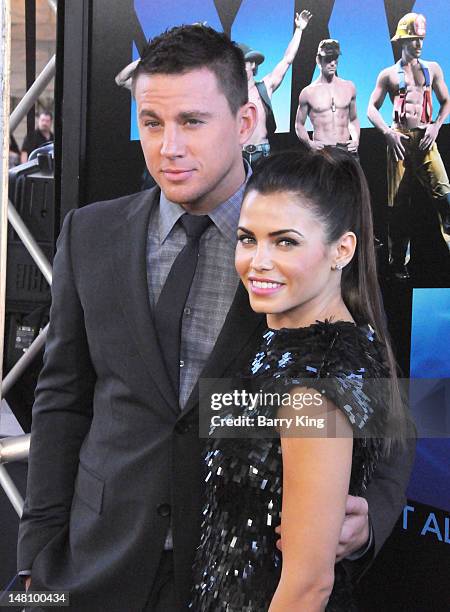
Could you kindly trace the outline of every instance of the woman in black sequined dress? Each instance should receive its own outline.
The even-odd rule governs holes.
[[[194,565],[194,587],[191,608],[197,612],[316,612],[352,612],[352,584],[341,563],[334,564],[348,493],[362,495],[380,456],[403,441],[406,424],[396,381],[396,369],[386,329],[376,276],[369,192],[360,166],[346,153],[338,151],[286,153],[264,160],[247,185],[239,226],[235,265],[247,290],[253,310],[266,313],[268,326],[260,349],[242,378],[247,390],[259,393],[262,399],[278,392],[278,403],[265,401],[232,407],[221,417],[246,417],[232,438],[222,434],[223,426],[213,426],[205,457],[206,491],[201,540]],[[274,527],[281,522],[282,554],[277,548]],[[395,421],[396,439],[382,437]],[[277,429],[271,428],[273,418],[289,420],[277,421]],[[289,398],[289,408],[279,398]]]

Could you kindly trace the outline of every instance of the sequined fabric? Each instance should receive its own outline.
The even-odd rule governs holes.
[[[273,529],[281,522],[282,478],[282,457],[279,437],[261,437],[240,439],[226,438],[210,439],[206,448],[205,461],[206,500],[203,510],[202,534],[193,569],[195,585],[190,609],[196,612],[266,612],[277,586],[281,571],[281,554],[275,546],[277,537]],[[243,377],[261,389],[270,390],[282,386],[286,389],[296,386],[301,379],[308,378],[308,385],[326,393],[347,416],[355,431],[361,432],[372,425],[372,432],[383,425],[386,402],[368,397],[363,384],[364,379],[387,377],[383,349],[370,326],[359,327],[347,322],[318,322],[306,328],[269,330],[265,333],[262,345]],[[380,442],[377,438],[355,437],[350,490],[353,495],[361,494],[369,481],[379,456]],[[353,608],[350,580],[339,562],[336,567],[334,588],[327,607],[328,612],[352,612]],[[267,407],[257,407],[257,411],[268,411]]]

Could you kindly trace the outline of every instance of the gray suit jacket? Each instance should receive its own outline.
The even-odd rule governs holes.
[[[202,440],[198,438],[197,388],[193,392],[185,410],[180,412],[159,352],[149,307],[145,254],[148,220],[151,207],[160,195],[156,190],[75,210],[67,216],[60,237],[54,267],[51,324],[34,406],[27,497],[19,534],[18,569],[32,568],[32,589],[65,589],[71,592],[71,611],[135,612],[143,608],[148,597],[170,522],[173,528],[175,568],[180,602],[189,599],[191,565],[199,537],[202,478]],[[237,372],[252,354],[264,319],[250,311],[245,290],[240,287],[204,373],[204,377],[218,377]]]
[[[158,189],[74,210],[66,217],[58,244],[53,277],[51,320],[43,368],[38,384],[33,416],[27,495],[19,533],[18,570],[32,568],[32,590],[68,590],[71,595],[71,612],[139,612],[144,608],[155,576],[169,525],[173,528],[176,587],[181,611],[189,600],[192,562],[199,539],[202,497],[202,441],[198,436],[198,387],[193,392],[181,415],[160,354],[149,306],[145,254],[149,212],[159,196]],[[250,310],[245,289],[240,285],[222,330],[202,375],[206,378],[227,377],[240,371],[254,352],[266,322]],[[402,484],[409,474],[408,460],[403,457],[384,480],[381,465],[378,492],[375,480],[371,490],[380,521],[373,521],[377,549],[391,530],[403,503]],[[386,497],[395,501],[386,507]]]

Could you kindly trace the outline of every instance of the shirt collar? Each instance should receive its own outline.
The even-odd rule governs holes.
[[[185,211],[181,205],[174,203],[168,200],[161,190],[159,209],[159,235],[161,244],[165,241],[172,229],[179,219],[185,212]]]
[[[246,177],[244,182],[235,193],[230,196],[227,200],[220,204],[211,211],[209,215],[214,224],[223,236],[234,243],[236,240],[236,234],[244,190],[249,179],[252,173],[252,169],[246,160],[243,160],[246,172]],[[185,212],[181,205],[174,203],[167,199],[161,190],[159,210],[159,235],[161,244],[165,241],[171,231],[178,220]]]

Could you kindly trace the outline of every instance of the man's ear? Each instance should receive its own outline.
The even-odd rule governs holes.
[[[239,124],[239,141],[241,145],[248,141],[252,134],[256,126],[257,122],[257,108],[252,102],[248,102],[238,110]]]

